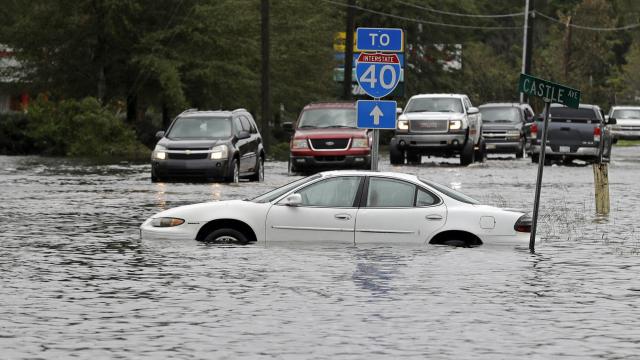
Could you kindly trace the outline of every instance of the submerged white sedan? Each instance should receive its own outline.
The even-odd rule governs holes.
[[[236,200],[202,203],[178,207],[161,212],[146,220],[141,226],[140,234],[142,239],[178,239],[225,243],[292,241],[307,242],[325,241],[349,244],[386,243],[442,244],[460,246],[475,246],[487,243],[528,244],[532,218],[523,212],[482,205],[472,198],[442,185],[407,174],[386,172],[352,171],[326,171],[295,181],[250,200]]]

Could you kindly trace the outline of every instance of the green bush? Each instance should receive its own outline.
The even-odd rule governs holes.
[[[65,100],[58,102],[53,102],[42,99],[35,101],[29,109],[29,123],[27,129],[27,134],[33,141],[36,148],[43,155],[102,158],[109,157],[122,157],[130,159],[141,159],[148,156],[150,150],[137,141],[134,130],[129,127],[108,108],[103,106],[94,98],[89,97],[81,100]]]
[[[268,151],[267,156],[271,159],[279,161],[288,161],[289,156],[290,152],[290,147],[289,142],[282,142],[271,145]]]
[[[33,147],[33,143],[26,133],[28,121],[27,115],[22,113],[7,113],[5,114],[0,114],[0,154],[9,155],[18,155],[32,153],[34,149]]]

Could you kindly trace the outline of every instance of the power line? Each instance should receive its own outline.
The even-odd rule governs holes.
[[[595,27],[579,25],[574,24],[570,22],[569,26],[573,28],[584,30],[597,31],[622,31],[629,30],[635,28],[640,27],[639,23],[627,25],[619,27]],[[566,23],[558,19],[544,14],[540,12],[536,11],[535,14],[540,16],[546,19],[566,26]]]
[[[476,18],[503,18],[523,16],[524,12],[513,13],[507,14],[491,14],[487,15],[483,14],[472,14],[458,13],[440,10],[425,6],[413,3],[400,0],[394,0],[394,2],[418,9],[439,14],[454,16]]]
[[[350,7],[366,12],[407,21],[424,24],[431,25],[448,27],[455,28],[469,29],[488,30],[519,30],[523,28],[516,26],[509,27],[499,26],[479,26],[461,25],[437,22],[405,17],[370,9],[355,5],[350,5],[343,3],[330,0],[321,0],[321,1],[335,5],[343,7]]]

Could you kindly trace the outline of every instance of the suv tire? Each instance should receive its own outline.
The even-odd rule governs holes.
[[[257,161],[255,174],[251,175],[250,180],[260,182],[264,181],[264,158],[263,156],[259,156]]]
[[[239,181],[239,160],[234,158],[232,161],[232,166],[231,166],[229,175],[225,178],[226,182],[233,183],[238,183]]]
[[[467,166],[474,162],[474,158],[475,152],[473,142],[470,137],[468,138],[460,154],[460,165],[463,166]]]
[[[390,149],[390,163],[393,165],[400,165],[404,164],[405,159],[404,158],[404,152],[400,150],[397,146],[396,146],[391,145],[389,149]]]

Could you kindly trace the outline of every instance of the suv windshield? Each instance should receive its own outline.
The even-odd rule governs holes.
[[[618,119],[640,119],[640,109],[621,109],[619,110],[615,110],[612,115],[613,118]]]
[[[489,123],[515,123],[521,121],[520,115],[518,109],[513,107],[489,107],[485,108],[479,108],[482,115],[482,121]]]
[[[448,98],[415,98],[410,100],[407,105],[405,111],[406,113],[415,112],[448,112],[463,113],[462,103],[461,103],[460,99],[447,97]]]
[[[179,117],[174,122],[166,137],[172,139],[198,139],[221,138],[227,138],[231,136],[232,132],[231,118],[227,117],[205,117],[199,116],[197,117]]]
[[[355,109],[349,108],[324,108],[322,109],[311,109],[303,111],[298,122],[298,128],[338,128],[342,127],[353,128],[357,128]]]

